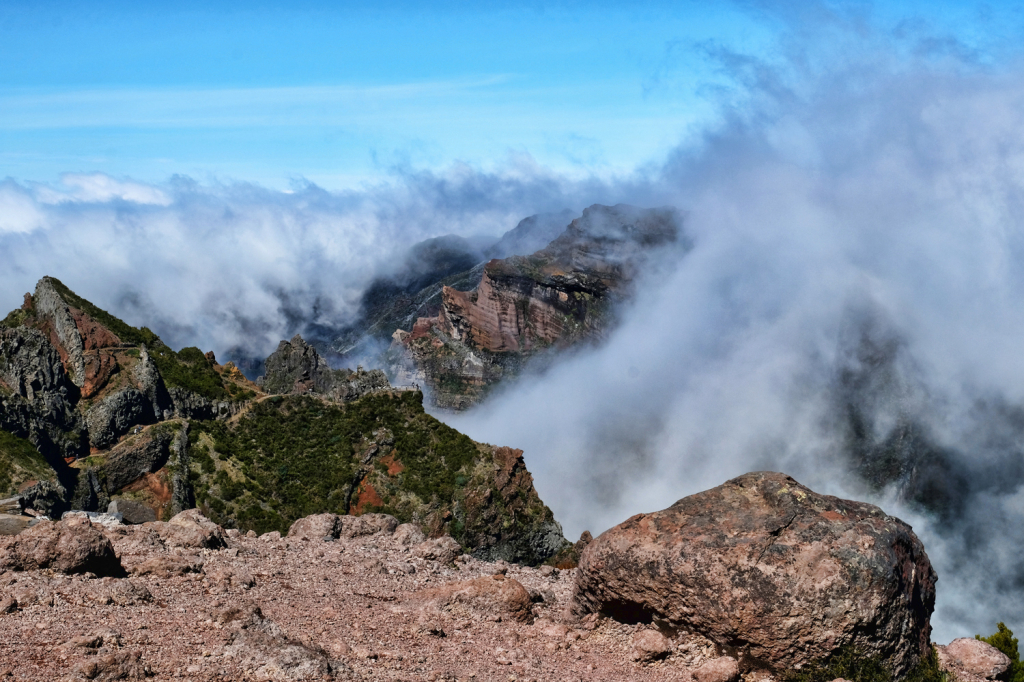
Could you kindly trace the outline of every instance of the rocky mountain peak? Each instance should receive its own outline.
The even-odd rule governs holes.
[[[299,334],[290,341],[281,341],[277,350],[265,361],[266,373],[259,383],[266,392],[273,394],[295,394],[316,393],[339,401],[354,400],[371,392],[392,389],[386,375],[380,370],[363,371],[361,367],[354,371],[347,369],[334,370],[314,347],[306,343]]]
[[[544,248],[532,254],[491,260],[483,268],[476,289],[464,290],[451,286],[441,286],[439,311],[435,317],[419,318],[409,329],[393,335],[392,356],[399,359],[391,367],[394,374],[428,386],[437,406],[462,410],[478,401],[491,386],[518,372],[531,356],[599,338],[615,324],[615,304],[632,295],[632,281],[656,250],[674,245],[686,246],[679,212],[670,207],[648,209],[621,204],[614,206],[594,205],[588,208]]]

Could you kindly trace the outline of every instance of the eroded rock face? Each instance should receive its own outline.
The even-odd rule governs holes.
[[[625,205],[607,206],[595,205],[585,209],[582,216],[572,221],[560,236],[532,255],[490,260],[484,267],[477,287],[469,292],[445,285],[441,291],[441,308],[436,316],[419,318],[415,323],[394,333],[390,356],[393,375],[429,385],[435,405],[451,409],[465,409],[477,402],[491,385],[520,372],[529,356],[548,349],[565,347],[600,335],[613,324],[612,303],[631,295],[631,282],[656,249],[684,243],[680,231],[681,217],[671,208],[644,209]]]
[[[145,395],[135,388],[130,386],[107,396],[93,405],[85,415],[89,431],[89,438],[91,446],[98,449],[105,449],[116,443],[118,438],[126,433],[135,425],[154,421],[147,418],[147,401]]]
[[[560,551],[566,543],[561,525],[551,517],[546,520],[540,520],[526,528],[520,527],[509,533],[501,529],[493,529],[488,537],[475,537],[471,539],[476,548],[473,552],[474,556],[483,560],[502,560],[515,562],[532,561],[536,557],[550,557]],[[532,477],[525,464],[522,450],[501,446],[493,448],[494,483],[499,494],[503,499],[506,509],[516,514],[528,515],[528,505],[520,491],[527,491],[528,496],[534,490]],[[480,501],[475,499],[467,499],[466,506],[471,508]]]
[[[921,543],[908,525],[869,504],[816,494],[782,473],[756,472],[733,479],[716,488],[683,499],[664,511],[637,515],[595,539],[583,553],[577,572],[572,607],[577,616],[599,611],[623,620],[649,620],[655,617],[704,636],[742,658],[770,668],[788,669],[824,658],[843,645],[851,644],[867,655],[883,657],[897,675],[905,673],[928,649],[937,578]]]
[[[7,540],[0,548],[0,568],[11,570],[33,570],[47,568],[67,574],[89,572],[99,576],[119,576],[124,574],[124,570],[109,540],[86,519],[70,518],[59,522],[42,522]]]
[[[58,352],[40,331],[24,327],[12,329],[0,328],[0,429],[28,439],[43,452],[62,457],[73,457],[83,454],[86,444],[83,421],[72,403],[77,388],[68,380]]]
[[[67,379],[58,353],[39,331],[26,328],[6,329],[0,327],[0,380],[15,393],[31,401],[39,395],[50,392],[67,393]]]
[[[173,402],[155,365],[143,345],[140,349],[140,359],[131,372],[132,384],[106,396],[91,406],[86,414],[90,443],[94,448],[105,449],[111,446],[134,426],[142,424],[150,424],[172,417]]]
[[[170,447],[175,435],[175,429],[161,427],[148,429],[117,444],[107,456],[104,468],[106,476],[106,488],[108,493],[112,494],[148,473],[154,473],[166,464],[170,455]]]
[[[80,387],[84,385],[86,376],[84,352],[85,347],[70,308],[60,295],[54,286],[51,278],[43,277],[37,284],[33,300],[34,307],[38,317],[49,323],[52,340],[60,352],[73,382]]]
[[[386,376],[381,370],[364,371],[334,370],[314,347],[307,344],[299,334],[290,341],[281,341],[277,349],[265,362],[266,372],[261,385],[266,392],[278,394],[293,394],[316,393],[341,401],[353,400],[372,392],[391,388]]]

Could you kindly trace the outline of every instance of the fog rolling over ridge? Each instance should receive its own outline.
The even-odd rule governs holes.
[[[839,36],[823,63],[796,55],[777,68],[736,55],[717,55],[743,89],[720,126],[630,177],[602,180],[561,178],[519,157],[490,173],[460,166],[437,172],[395,174],[392,183],[338,194],[305,184],[286,194],[244,184],[201,185],[179,177],[158,188],[99,175],[70,175],[57,187],[8,180],[0,183],[0,291],[9,310],[43,273],[61,278],[77,292],[135,324],[150,326],[176,348],[185,345],[268,354],[280,340],[309,327],[342,328],[357,316],[360,297],[376,276],[391,270],[419,240],[446,235],[500,235],[528,215],[602,203],[679,207],[690,251],[645,273],[619,327],[599,345],[578,350],[536,376],[525,376],[470,413],[438,416],[477,440],[522,448],[540,494],[572,537],[587,529],[597,533],[638,512],[652,511],[750,470],[782,470],[817,491],[872,500],[915,526],[939,572],[935,641],[993,631],[996,620],[1024,629],[1024,309],[1024,67],[994,69],[950,48],[946,54],[857,34]]]
[[[572,537],[587,528],[595,534],[637,512],[662,509],[677,499],[754,469],[782,470],[818,491],[873,500],[911,523],[924,541],[940,575],[935,640],[991,631],[996,619],[1024,629],[1024,286],[1024,94],[1019,72],[996,74],[961,64],[891,61],[882,56],[818,78],[809,74],[796,89],[783,89],[765,72],[756,116],[734,118],[695,149],[679,150],[660,180],[670,202],[685,209],[693,249],[669,272],[650,276],[618,330],[599,348],[586,350],[534,380],[526,380],[470,413],[447,419],[474,438],[523,447],[538,487]]]

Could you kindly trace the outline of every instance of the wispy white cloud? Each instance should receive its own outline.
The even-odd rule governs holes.
[[[41,184],[35,185],[33,195],[38,202],[44,204],[56,204],[69,202],[102,203],[118,200],[136,204],[166,206],[171,203],[171,199],[167,193],[155,186],[129,180],[119,180],[102,173],[83,174],[79,173],[66,173],[61,176],[61,184],[57,187]]]
[[[56,276],[84,296],[135,324],[150,326],[174,346],[197,345],[222,353],[235,346],[265,357],[280,341],[312,324],[339,326],[352,320],[364,288],[377,272],[393,265],[416,241],[441,234],[499,234],[513,227],[523,215],[577,205],[601,183],[570,181],[546,171],[527,157],[515,157],[491,174],[460,164],[443,171],[391,175],[390,180],[352,192],[330,193],[313,184],[299,183],[291,190],[277,191],[250,184],[201,184],[181,176],[158,186],[99,174],[65,174],[59,184],[0,182],[0,249],[13,266],[0,272],[0,304],[10,309],[20,305],[20,296],[45,274]]]

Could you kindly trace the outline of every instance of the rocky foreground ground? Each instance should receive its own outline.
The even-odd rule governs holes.
[[[110,541],[128,574],[124,577],[95,577],[90,573],[65,575],[53,567],[0,573],[0,675],[28,680],[135,679],[235,680],[262,679],[419,680],[685,680],[696,671],[699,682],[725,680],[712,644],[699,638],[668,640],[647,626],[622,625],[606,619],[569,620],[567,614],[573,571],[483,562],[461,554],[449,537],[426,541],[415,527],[381,524],[373,534],[347,537],[360,529],[339,532],[339,538],[260,536],[187,528],[161,523],[107,528],[91,524]]]
[[[829,553],[818,550],[822,537],[830,537],[810,515],[822,503],[833,505],[822,518],[843,528],[853,521],[863,534],[840,533],[855,564],[882,567],[872,549],[893,538],[906,556],[885,573],[901,585],[921,571],[906,562],[928,569],[914,593],[935,582],[926,558],[912,560],[910,528],[866,505],[817,496],[782,474],[760,471],[683,500],[660,514],[638,515],[593,541],[583,553],[580,568],[568,570],[481,561],[466,554],[451,536],[426,539],[419,527],[383,514],[352,516],[320,514],[297,520],[286,536],[223,529],[192,508],[166,521],[124,526],[108,515],[73,514],[59,522],[43,521],[0,541],[0,678],[35,680],[548,680],[679,680],[705,682],[769,682],[836,650],[821,648],[844,626],[847,609],[825,621],[815,614],[799,616],[801,630],[787,635],[777,656],[751,632],[745,650],[731,648],[714,630],[743,610],[743,601],[727,602],[752,584],[758,592],[746,598],[762,616],[796,598],[800,587],[776,567],[767,569],[793,593],[771,592],[767,577],[755,583],[745,557],[731,557],[737,537],[766,532],[774,544],[754,555],[758,563],[769,553],[802,552],[790,571],[815,588],[797,601],[812,605],[815,594],[837,604],[830,591],[839,578],[816,569],[815,556],[831,566],[845,545]],[[673,592],[669,605],[690,604],[695,580],[680,571],[652,569],[673,545],[654,541],[660,533],[682,538],[687,530],[675,524],[697,500],[738,500],[741,492],[752,506],[769,496],[789,520],[784,533],[750,515],[750,529],[718,521],[726,542],[716,550],[690,541],[688,551],[710,568],[714,558],[732,586],[715,589],[703,573],[703,602],[674,616],[657,600]],[[936,650],[941,666],[958,682],[1003,679],[1011,660],[984,641],[962,638]],[[916,607],[896,593],[882,600],[875,591],[844,587],[840,592],[856,594],[862,616],[876,625],[876,639],[859,643],[862,650],[891,640],[889,664],[902,680],[898,644],[919,639],[884,630],[893,612],[904,623]],[[626,613],[625,604],[652,615],[640,624],[606,616]],[[670,574],[679,579],[645,595],[652,579]],[[737,625],[755,629],[758,614],[751,612]],[[727,607],[707,624],[698,619]],[[921,644],[922,656],[931,650],[926,638]]]

